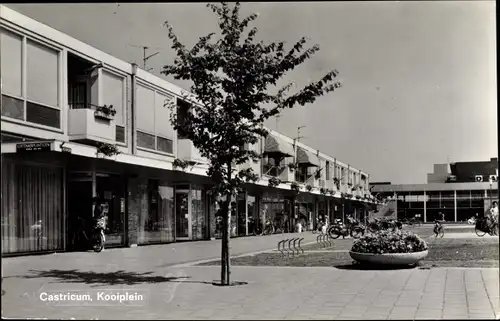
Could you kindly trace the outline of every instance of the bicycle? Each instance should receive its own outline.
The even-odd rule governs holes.
[[[443,238],[444,234],[444,227],[441,222],[440,222],[436,220],[434,226],[433,233],[434,231],[434,236],[437,237]]]
[[[476,220],[475,225],[475,232],[477,236],[482,237],[487,233],[491,236],[496,235],[498,235],[498,224],[492,221],[491,219],[487,218],[480,218]]]

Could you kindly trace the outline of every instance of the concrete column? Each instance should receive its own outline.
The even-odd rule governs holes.
[[[423,218],[424,222],[427,222],[427,217],[426,208],[427,198],[426,191],[424,191],[424,212],[423,216],[424,214]]]
[[[245,235],[248,235],[248,191],[245,190]]]
[[[458,191],[454,190],[454,221],[457,222],[457,192]]]

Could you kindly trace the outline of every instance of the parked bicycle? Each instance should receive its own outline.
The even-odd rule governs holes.
[[[498,226],[495,222],[488,218],[478,218],[475,223],[475,232],[477,236],[482,237],[487,233],[492,236],[494,235],[498,235]]]
[[[328,229],[328,234],[331,238],[336,239],[342,236],[344,239],[346,236],[350,236],[354,238],[358,238],[362,236],[365,232],[365,228],[359,224],[359,221],[352,219],[348,219],[347,224],[343,224],[341,220],[336,220]]]

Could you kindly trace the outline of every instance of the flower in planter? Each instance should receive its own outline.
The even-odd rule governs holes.
[[[278,186],[281,182],[281,180],[275,177],[271,177],[268,182],[268,186],[270,187],[274,187]]]
[[[320,193],[326,195],[328,191],[326,188],[320,188]]]
[[[120,154],[120,152],[116,145],[109,144],[105,143],[99,143],[97,146],[96,156],[97,155],[102,154],[109,157]]]
[[[104,105],[102,106],[96,106],[96,113],[101,113],[109,117],[111,117],[115,116],[116,112],[116,111],[113,106],[114,105]]]
[[[394,231],[381,231],[373,234],[369,233],[354,241],[351,251],[359,253],[381,254],[388,253],[408,253],[421,252],[428,249],[427,243],[417,235],[411,232],[398,230],[393,232]]]
[[[298,193],[300,191],[300,187],[296,182],[292,182],[291,185],[291,190],[292,190]]]
[[[189,166],[189,162],[185,160],[177,159],[175,159],[173,163],[173,167],[176,168],[181,168],[179,169],[184,170]]]
[[[307,191],[311,191],[312,190],[312,186],[308,184],[307,186],[306,184],[306,189]]]
[[[288,166],[291,171],[294,171],[296,168],[297,167],[295,163],[289,163]]]

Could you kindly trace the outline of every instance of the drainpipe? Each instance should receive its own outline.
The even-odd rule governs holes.
[[[136,140],[137,135],[136,130],[136,88],[137,84],[136,80],[137,68],[138,68],[137,64],[133,63],[132,64],[131,87],[131,144],[132,154],[135,155],[137,154],[137,149],[136,145],[137,139]]]

